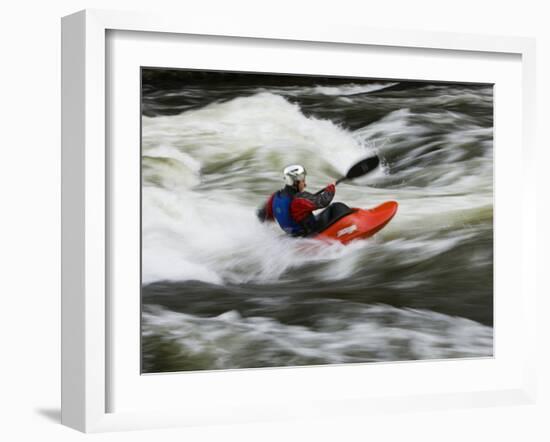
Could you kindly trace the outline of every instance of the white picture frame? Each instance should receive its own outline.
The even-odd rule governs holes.
[[[521,269],[521,288],[520,305],[524,312],[518,324],[526,335],[535,334],[536,300],[535,269],[525,265],[525,255],[536,256],[534,230],[528,228],[535,216],[535,194],[526,190],[534,188],[534,175],[529,173],[534,164],[535,40],[526,38],[404,31],[397,33],[386,30],[323,25],[292,28],[250,23],[216,23],[147,14],[86,10],[63,18],[62,25],[62,349],[62,424],[86,432],[92,432],[219,423],[225,423],[335,415],[360,415],[374,410],[390,412],[431,408],[445,408],[530,403],[534,401],[536,387],[533,339],[528,341],[518,361],[521,370],[498,388],[466,387],[461,393],[445,391],[445,386],[425,394],[401,395],[390,393],[375,398],[360,394],[353,397],[333,393],[325,399],[315,398],[308,402],[309,407],[253,407],[253,401],[242,404],[231,414],[217,413],[205,407],[190,415],[188,410],[151,410],[112,412],[109,406],[111,352],[108,338],[111,316],[108,288],[110,287],[109,260],[111,201],[108,179],[109,174],[108,135],[106,130],[108,85],[106,78],[107,51],[106,36],[109,31],[133,31],[180,35],[195,35],[282,41],[291,46],[295,42],[348,46],[375,46],[379,48],[426,49],[435,51],[475,53],[481,60],[485,53],[521,56],[521,154],[524,189],[521,195],[525,210],[521,218],[521,252],[515,262]],[[404,369],[412,373],[419,368],[410,365]],[[457,369],[466,368],[468,361],[461,361]],[[379,365],[377,370],[388,369],[389,365]],[[286,374],[301,369],[283,369]],[[355,366],[354,371],[362,370],[362,366]],[[253,382],[263,382],[261,376]],[[201,376],[214,376],[207,372]]]

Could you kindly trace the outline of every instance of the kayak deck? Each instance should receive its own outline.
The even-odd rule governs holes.
[[[353,212],[341,218],[314,237],[317,239],[336,240],[345,244],[357,239],[364,239],[373,235],[383,228],[395,215],[398,207],[398,203],[394,201],[388,201],[370,209],[353,208]]]

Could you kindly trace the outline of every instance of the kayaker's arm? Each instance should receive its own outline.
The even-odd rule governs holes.
[[[332,183],[326,187],[319,195],[315,195],[317,200],[316,203],[317,208],[324,208],[328,206],[330,204],[334,197],[335,193],[335,185],[336,184]]]
[[[331,184],[320,192],[313,194],[306,192],[302,192],[298,193],[292,202],[291,207],[291,212],[292,216],[296,221],[300,222],[309,217],[313,211],[327,207],[331,202],[334,197],[335,192],[335,188],[334,184]]]
[[[331,202],[334,197],[335,193],[335,184],[331,183],[330,185],[318,192],[314,194],[304,191],[297,194],[295,198],[301,198],[306,199],[312,203],[314,207],[313,210],[315,210],[327,207]]]
[[[258,218],[262,223],[266,221],[274,221],[274,217],[272,212],[272,208],[273,196],[275,195],[271,195],[267,202],[261,207],[257,210],[256,214]]]

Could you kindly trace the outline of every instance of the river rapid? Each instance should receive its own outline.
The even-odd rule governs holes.
[[[147,373],[156,372],[331,364],[493,356],[493,86],[393,81],[143,70],[142,99],[142,370]],[[345,246],[286,236],[275,223],[259,223],[254,213],[272,192],[282,187],[281,170],[290,163],[302,163],[308,171],[308,190],[314,192],[345,173],[358,159],[377,153],[382,167],[365,177],[338,185],[335,200],[366,209],[391,199],[400,203],[396,217],[374,237]]]

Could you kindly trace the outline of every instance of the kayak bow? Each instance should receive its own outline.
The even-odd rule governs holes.
[[[313,238],[324,240],[336,240],[345,244],[357,239],[364,239],[373,235],[379,231],[393,218],[397,211],[398,203],[394,201],[389,201],[370,209],[353,208],[353,212],[339,219]]]

